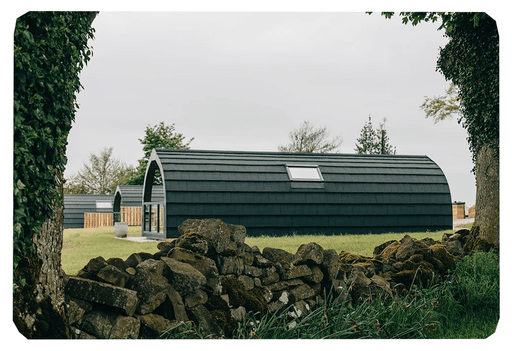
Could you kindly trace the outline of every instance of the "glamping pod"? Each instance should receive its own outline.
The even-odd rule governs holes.
[[[136,225],[140,226],[142,223],[143,191],[143,185],[118,185],[115,192],[114,197],[113,211],[114,215],[114,222],[126,222],[130,225]],[[163,196],[162,185],[153,186],[152,191],[153,192],[152,197],[158,201],[162,201]]]
[[[84,228],[84,213],[112,213],[113,203],[113,195],[100,195],[78,194],[64,194],[64,228]]]
[[[246,226],[248,236],[268,235],[277,236],[291,234],[355,234],[428,231],[434,231],[452,228],[452,205],[450,191],[445,175],[436,163],[426,156],[330,154],[183,150],[154,149],[148,163],[145,179],[143,199],[144,212],[143,227],[143,236],[162,240],[179,236],[177,226],[187,219],[219,218],[228,223]],[[160,201],[151,195],[157,169],[161,175],[164,195]]]

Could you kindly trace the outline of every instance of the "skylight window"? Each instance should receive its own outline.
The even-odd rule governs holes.
[[[96,208],[99,209],[111,209],[112,207],[112,202],[110,201],[96,201]]]
[[[323,181],[323,178],[319,169],[318,166],[297,166],[287,165],[287,170],[290,180],[301,181]]]

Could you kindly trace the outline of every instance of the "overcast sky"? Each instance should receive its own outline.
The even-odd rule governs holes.
[[[420,108],[425,96],[443,95],[449,84],[435,68],[439,51],[447,42],[437,23],[423,23],[417,26],[403,25],[398,17],[388,20],[378,14],[338,12],[101,12],[94,22],[93,57],[80,76],[84,90],[78,94],[79,111],[69,136],[67,176],[77,173],[91,153],[99,153],[103,147],[114,147],[114,157],[135,166],[143,154],[139,139],[144,137],[145,128],[159,123],[174,124],[177,131],[189,139],[193,137],[191,149],[259,151],[277,151],[277,146],[287,142],[289,133],[307,119],[319,127],[327,126],[333,135],[342,135],[341,153],[353,153],[361,130],[370,115],[375,128],[385,118],[390,141],[400,155],[427,155],[442,168],[449,182],[453,201],[465,201],[468,208],[474,204],[476,190],[466,132],[455,119],[434,124]]]

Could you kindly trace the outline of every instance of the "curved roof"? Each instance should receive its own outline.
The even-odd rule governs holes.
[[[434,230],[452,228],[452,218],[450,190],[445,175],[435,162],[426,156],[333,154],[185,150],[154,149],[152,153],[146,176],[146,182],[157,167],[162,170],[165,195],[167,236],[176,234],[176,227],[188,218],[219,218],[228,223],[245,225],[249,235],[293,233],[357,233],[402,232],[411,230]]]

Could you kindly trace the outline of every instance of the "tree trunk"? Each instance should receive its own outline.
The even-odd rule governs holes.
[[[64,297],[65,274],[61,266],[61,252],[63,241],[63,207],[54,204],[55,211],[53,217],[49,218],[40,228],[40,233],[32,237],[33,251],[28,253],[19,264],[16,270],[16,275],[25,280],[26,284],[22,287],[18,287],[13,293],[13,320],[20,333],[27,338],[34,339],[48,338],[52,339],[71,338],[70,328],[67,322]]]
[[[476,170],[477,188],[475,212],[475,221],[471,233],[471,240],[465,245],[464,249],[468,252],[478,250],[482,250],[486,251],[492,248],[499,249],[499,162],[493,155],[493,151],[489,145],[484,145],[478,152],[476,159]]]

